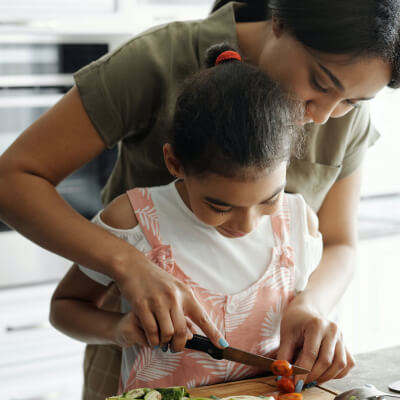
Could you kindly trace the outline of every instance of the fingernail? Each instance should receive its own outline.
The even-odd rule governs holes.
[[[314,381],[308,383],[304,385],[304,388],[311,388],[317,385],[317,381],[314,380]]]
[[[224,339],[226,338],[221,337],[219,340],[219,344],[223,347],[225,348],[229,346],[228,342]]]
[[[161,349],[163,352],[167,352],[168,348],[168,345],[165,345],[161,347]]]
[[[303,390],[304,382],[304,381],[300,379],[296,384],[295,387],[295,392],[299,393]]]
[[[276,378],[276,381],[278,381],[282,379],[282,376],[276,376],[275,380]]]

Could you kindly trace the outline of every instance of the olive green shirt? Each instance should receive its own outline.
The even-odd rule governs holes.
[[[177,95],[184,80],[201,69],[206,49],[213,44],[226,42],[238,48],[234,15],[244,6],[237,3],[229,3],[204,20],[172,23],[146,31],[131,40],[112,53],[107,55],[78,71],[74,77],[87,114],[107,146],[119,145],[119,155],[114,169],[103,191],[103,201],[107,204],[113,198],[131,188],[165,184],[173,180],[164,165],[162,148],[171,121]],[[363,105],[338,119],[331,119],[324,125],[313,125],[308,136],[309,140],[304,157],[300,160],[293,160],[288,168],[287,191],[301,193],[314,210],[318,211],[328,191],[336,181],[351,174],[361,163],[366,150],[380,136],[371,124],[367,106]]]

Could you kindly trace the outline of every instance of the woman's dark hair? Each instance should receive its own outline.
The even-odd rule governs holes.
[[[274,17],[302,44],[312,49],[327,53],[338,54],[347,54],[353,57],[378,57],[392,64],[392,78],[388,86],[395,88],[400,87],[400,0],[235,0],[244,5],[238,10],[237,21],[258,21]],[[230,1],[229,0],[217,0],[214,5],[212,13]]]
[[[301,105],[257,68],[237,60],[231,59],[215,65],[216,58],[224,51],[233,49],[226,44],[214,45],[207,51],[206,62],[207,69],[201,71],[184,84],[184,88],[177,100],[172,133],[172,144],[175,155],[187,173],[197,175],[207,172],[212,172],[228,177],[245,177],[250,168],[254,167],[271,172],[279,162],[290,159],[291,155],[300,155],[302,139],[302,130],[296,122],[300,121],[304,115]]]

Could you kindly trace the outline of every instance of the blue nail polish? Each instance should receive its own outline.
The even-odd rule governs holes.
[[[228,342],[223,338],[221,337],[219,340],[219,344],[223,347],[225,348],[229,346]]]
[[[282,379],[282,376],[276,376],[275,380],[278,381]]]
[[[303,390],[304,382],[304,381],[300,379],[296,384],[295,387],[295,392],[299,393]]]
[[[168,345],[165,345],[161,347],[161,349],[163,352],[167,352],[168,350]]]
[[[314,381],[308,383],[304,385],[304,388],[311,388],[317,385],[317,381],[314,380]]]

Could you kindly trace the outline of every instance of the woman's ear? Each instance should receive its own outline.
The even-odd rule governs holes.
[[[284,30],[284,25],[279,21],[277,17],[272,17],[272,30],[276,38],[279,38],[282,34]]]
[[[175,156],[173,148],[171,144],[167,143],[163,145],[163,152],[165,164],[170,174],[176,178],[184,178],[184,171],[182,166],[180,162]]]

